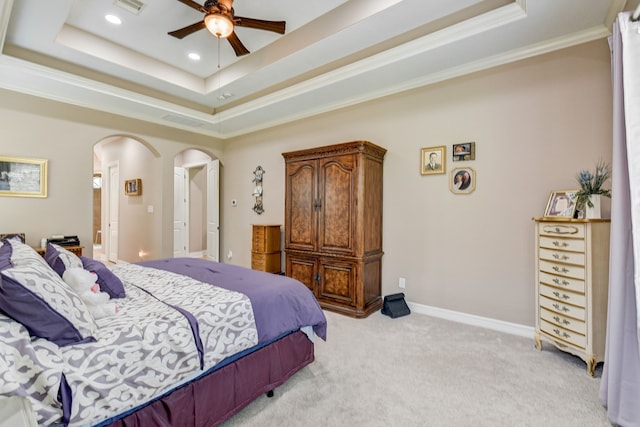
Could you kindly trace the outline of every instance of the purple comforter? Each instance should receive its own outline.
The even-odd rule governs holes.
[[[209,283],[222,288],[242,293],[248,296],[252,303],[258,335],[259,343],[267,342],[285,333],[297,330],[304,326],[312,326],[315,333],[326,341],[326,319],[317,301],[309,289],[298,281],[288,277],[263,272],[229,264],[225,264],[196,258],[169,258],[158,260],[140,262],[139,265],[169,271],[188,276],[199,281]]]

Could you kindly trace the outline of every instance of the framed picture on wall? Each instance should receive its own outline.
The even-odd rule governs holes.
[[[133,179],[129,180],[125,180],[125,195],[130,196],[134,196],[141,195],[142,187],[141,183],[141,179]]]
[[[462,161],[475,160],[475,142],[464,142],[466,143],[454,144],[452,148],[453,154],[453,161]]]
[[[47,197],[47,160],[4,156],[0,156],[0,196],[25,197]]]
[[[476,174],[474,169],[470,167],[459,167],[451,170],[449,183],[450,191],[456,194],[468,194],[474,191],[476,187]]]
[[[421,175],[444,174],[446,170],[446,146],[436,146],[438,147],[421,148]]]
[[[560,191],[552,191],[547,204],[544,215],[545,217],[568,218],[573,218],[575,213],[577,196],[578,190],[564,190]]]

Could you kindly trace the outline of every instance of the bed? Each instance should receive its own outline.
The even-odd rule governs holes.
[[[326,318],[311,292],[301,283],[286,277],[200,259],[177,258],[118,265],[108,268],[98,261],[75,255],[58,246],[48,245],[44,258],[19,240],[8,239],[0,247],[0,399],[20,397],[27,400],[39,425],[99,426],[174,425],[207,426],[217,425],[232,416],[260,395],[271,391],[314,360],[313,337],[326,338]],[[92,316],[91,308],[64,280],[79,267],[95,273],[101,290],[108,293],[119,309],[117,313],[103,317]]]

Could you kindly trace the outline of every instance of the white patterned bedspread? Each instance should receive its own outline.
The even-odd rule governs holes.
[[[215,365],[225,358],[257,344],[258,338],[250,300],[243,294],[222,289],[178,274],[131,264],[117,265],[111,270],[124,282],[127,298],[115,300],[120,308],[117,315],[97,320],[98,328],[96,342],[60,347],[39,338],[26,345],[28,352],[38,352],[32,357],[12,358],[11,366],[0,366],[0,394],[29,396],[40,424],[48,424],[59,419],[63,413],[56,398],[62,372],[73,395],[69,426],[78,426],[98,423],[146,402]],[[24,339],[25,331],[8,331],[22,325],[0,318],[0,343],[6,339],[5,335],[17,335],[17,339]],[[176,306],[190,313],[197,321],[198,334],[203,350],[202,356],[198,353],[197,343],[187,317],[169,305]]]

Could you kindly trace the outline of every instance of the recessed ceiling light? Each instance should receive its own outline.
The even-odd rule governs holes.
[[[120,18],[114,15],[110,14],[109,14],[105,16],[105,19],[109,22],[116,25],[120,25],[122,22]]]
[[[188,54],[188,56],[191,60],[198,61],[201,59],[200,55],[194,52],[192,52]]]

